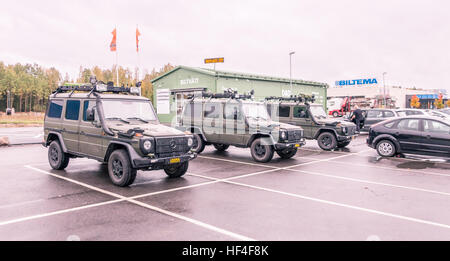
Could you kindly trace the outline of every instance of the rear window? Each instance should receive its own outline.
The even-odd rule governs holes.
[[[79,116],[80,105],[80,101],[78,100],[68,100],[66,104],[66,109],[65,118],[69,120],[78,120]]]
[[[61,117],[63,105],[63,101],[61,100],[51,100],[48,111],[47,116],[51,118],[59,118]]]

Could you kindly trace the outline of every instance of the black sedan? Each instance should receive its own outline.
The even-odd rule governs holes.
[[[377,150],[379,155],[385,157],[391,157],[400,153],[405,153],[444,157],[450,157],[450,122],[437,117],[427,116],[409,116],[390,119],[371,126],[367,140],[367,144],[371,147]]]

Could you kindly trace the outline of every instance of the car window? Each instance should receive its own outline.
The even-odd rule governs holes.
[[[387,118],[391,117],[395,117],[395,114],[391,111],[384,111],[384,117]]]
[[[86,118],[87,114],[86,116],[87,109],[92,109],[95,105],[96,104],[95,101],[84,101],[83,106],[83,121],[84,121],[88,120]]]
[[[237,104],[227,103],[226,105],[225,103],[224,114],[224,118],[226,119],[237,120],[241,120],[242,118],[242,112],[240,109],[239,104]]]
[[[304,106],[296,106],[295,108],[294,106],[293,113],[293,117],[298,118],[308,118],[307,108]]]
[[[221,105],[222,104],[216,103],[207,103],[205,104],[204,117],[207,118],[218,118],[220,117]]]
[[[48,111],[47,116],[51,118],[60,118],[62,113],[63,104],[63,100],[51,100]]]
[[[418,131],[419,129],[419,120],[417,119],[403,119],[402,121],[401,119],[397,126],[398,129],[405,130]]]
[[[290,111],[290,107],[288,106],[279,106],[278,115],[280,117],[289,117]]]
[[[65,118],[69,120],[78,120],[79,116],[80,105],[80,101],[78,100],[67,100],[66,105],[66,109]]]
[[[367,118],[383,118],[383,114],[382,111],[374,110],[372,111],[368,111],[367,116]]]
[[[393,127],[396,123],[396,121],[391,121],[389,122],[385,124],[384,123],[384,127],[389,128],[389,129],[393,128]]]
[[[432,120],[425,120],[424,123],[424,130],[425,132],[442,133],[446,133],[446,134],[450,133],[450,126],[440,122]]]

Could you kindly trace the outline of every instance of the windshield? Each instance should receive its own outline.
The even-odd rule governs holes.
[[[246,117],[251,118],[264,120],[268,120],[271,118],[270,117],[267,111],[267,107],[263,104],[243,104],[243,109],[246,116]]]
[[[157,119],[154,111],[152,107],[150,102],[146,101],[116,100],[103,100],[102,102],[104,111],[105,119],[119,119],[123,120],[130,119],[138,119],[146,121],[154,121]]]
[[[319,106],[310,106],[310,111],[315,118],[327,118],[327,115],[322,106],[318,105]]]

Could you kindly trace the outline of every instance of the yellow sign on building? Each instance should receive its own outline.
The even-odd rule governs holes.
[[[224,63],[224,58],[222,57],[220,58],[207,58],[203,61],[205,61],[205,64],[212,63]]]

